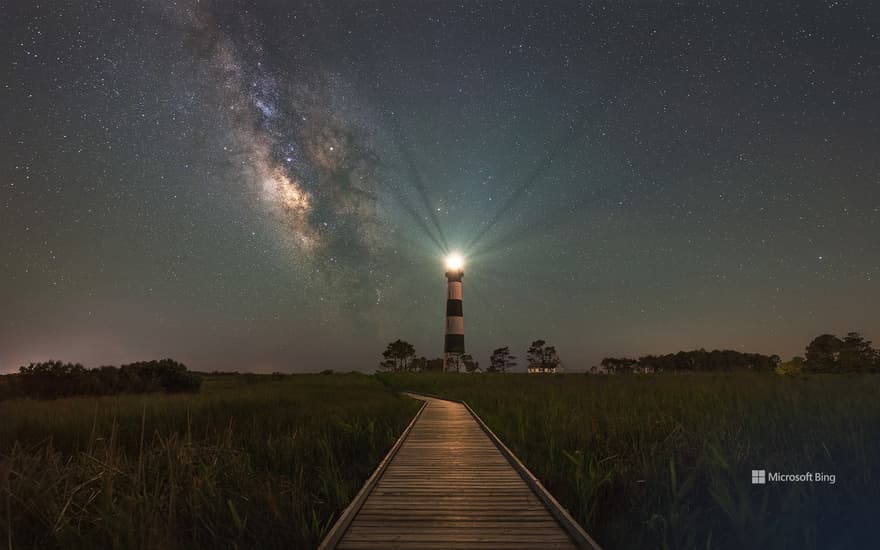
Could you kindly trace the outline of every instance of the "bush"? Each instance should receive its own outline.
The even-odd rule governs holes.
[[[87,370],[82,364],[63,363],[57,360],[40,363],[33,363],[26,367],[21,367],[14,382],[15,391],[5,391],[0,397],[7,394],[47,399],[58,398],[80,395],[111,395],[121,393],[145,393],[163,391],[169,393],[198,392],[201,386],[201,377],[190,371],[182,364],[170,359],[164,359],[159,361],[139,362],[116,367],[110,365]]]
[[[138,378],[148,392],[152,388],[158,388],[168,393],[197,392],[201,385],[201,378],[191,372],[182,364],[170,359],[164,359],[159,361],[141,362],[121,366],[121,370],[134,378]]]

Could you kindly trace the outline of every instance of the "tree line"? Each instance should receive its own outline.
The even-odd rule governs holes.
[[[708,350],[702,349],[658,355],[647,355],[636,358],[622,357],[605,357],[598,366],[589,369],[593,373],[713,372],[749,371],[758,372],[774,372],[785,374],[802,372],[817,373],[880,372],[880,352],[857,332],[849,332],[843,339],[829,333],[818,336],[807,345],[804,357],[797,356],[784,363],[777,354],[768,355],[730,350]],[[413,345],[399,339],[387,345],[378,368],[379,372],[443,372],[443,358],[428,359],[417,355]],[[555,371],[561,364],[556,348],[539,339],[532,342],[526,353],[528,370],[536,369],[540,372]],[[493,350],[486,373],[506,373],[515,368],[518,362],[508,346]],[[447,366],[447,371],[483,372],[470,354],[464,354]]]
[[[388,344],[382,355],[383,358],[378,367],[378,372],[442,372],[444,365],[443,358],[428,359],[423,356],[417,356],[414,346],[407,342],[399,339]],[[527,357],[529,368],[542,367],[546,369],[555,369],[561,364],[555,347],[547,345],[546,341],[540,339],[533,342],[527,350]],[[494,350],[489,359],[489,364],[486,369],[486,373],[507,373],[517,366],[516,358],[511,352],[507,345]],[[482,372],[478,362],[469,354],[463,354],[447,365],[447,371],[460,372],[463,368],[464,372]]]
[[[84,395],[112,395],[122,393],[146,393],[163,391],[168,393],[199,392],[203,378],[188,370],[185,365],[171,359],[137,362],[120,366],[103,366],[89,369],[78,363],[64,363],[60,361],[48,361],[20,367],[18,374],[10,376],[3,393],[7,397],[29,397],[47,399]]]
[[[858,332],[849,332],[843,339],[829,333],[818,336],[807,345],[805,356],[797,356],[783,363],[778,355],[766,355],[728,350],[707,351],[703,349],[656,356],[648,355],[636,359],[628,358],[604,358],[601,363],[601,368],[593,367],[590,372],[626,373],[631,372],[693,372],[746,370],[760,372],[773,372],[788,374],[801,372],[818,373],[880,372],[880,351],[876,350]]]
[[[646,355],[637,359],[627,358],[605,358],[600,362],[601,368],[593,367],[590,372],[624,373],[639,372],[695,372],[748,370],[760,372],[772,372],[780,362],[779,356],[740,352],[732,350],[719,350],[707,351],[703,349],[688,351],[683,351],[662,355]]]

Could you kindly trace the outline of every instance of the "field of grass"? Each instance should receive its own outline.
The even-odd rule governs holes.
[[[804,377],[740,374],[593,376],[467,375],[387,375],[219,376],[207,378],[200,395],[129,395],[38,401],[26,399],[0,401],[0,548],[314,548],[415,413],[419,404],[394,393],[407,388],[466,400],[605,548],[862,548],[877,540],[872,522],[880,501],[880,376],[817,376]],[[836,474],[836,483],[751,485],[751,469],[797,473],[810,471]]]
[[[594,375],[383,375],[380,379],[394,389],[408,389],[466,400],[587,529],[605,548],[846,549],[875,547],[880,540],[874,518],[880,507],[880,376],[818,375],[798,378],[744,373],[736,374],[598,376]],[[786,483],[751,485],[751,469],[791,473],[822,472],[836,474],[836,484]]]
[[[0,401],[0,548],[314,548],[411,419],[419,404],[394,394],[373,377],[355,375],[219,376],[207,379],[199,395],[127,395],[39,401],[24,399]]]

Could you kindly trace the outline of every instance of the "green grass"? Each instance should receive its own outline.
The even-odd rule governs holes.
[[[50,401],[16,400],[0,401],[0,548],[314,548],[415,413],[419,405],[391,390],[409,389],[465,399],[605,548],[862,548],[874,539],[873,513],[880,508],[880,377],[836,376],[780,377],[771,374],[605,376],[449,375],[219,376],[208,379],[199,395],[135,395]],[[837,474],[837,484],[750,485],[752,468],[786,472],[821,471]]]
[[[314,548],[405,427],[420,405],[414,401],[394,394],[372,377],[360,375],[314,375],[281,377],[248,375],[209,377],[199,395],[131,395],[39,401],[20,399],[0,402],[0,548]]]
[[[466,400],[587,529],[605,548],[780,548],[801,549],[870,547],[869,541],[878,541],[873,516],[880,506],[880,376],[833,376],[788,377],[742,373],[719,375],[540,376],[536,375],[412,375],[382,376],[383,382],[396,389],[412,389]],[[797,473],[811,471],[837,474],[836,485],[798,483],[751,486],[751,469]]]

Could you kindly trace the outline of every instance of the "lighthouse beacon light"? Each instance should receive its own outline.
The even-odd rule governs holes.
[[[451,271],[458,271],[462,269],[464,264],[463,259],[461,255],[457,253],[450,253],[446,258],[446,267]]]

